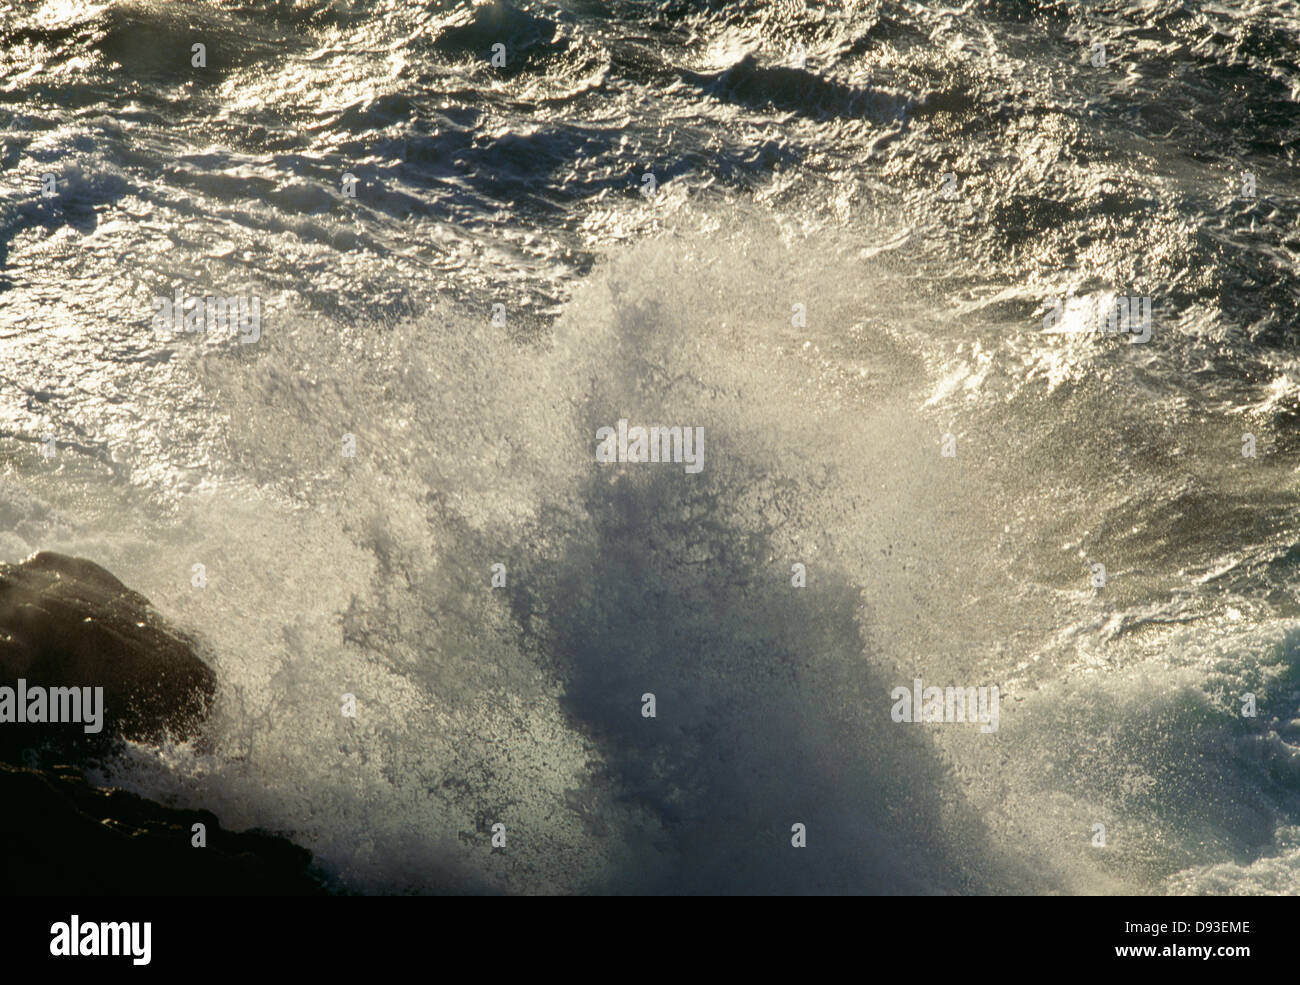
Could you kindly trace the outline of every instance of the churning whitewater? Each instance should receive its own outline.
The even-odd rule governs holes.
[[[169,805],[213,811],[225,828],[279,831],[309,851],[336,891],[561,893],[1294,894],[1300,886],[1300,364],[1297,359],[1299,9],[1291,2],[982,0],[954,10],[911,1],[432,1],[16,2],[0,26],[0,563],[48,550],[93,559],[201,641],[218,683],[203,743],[131,743],[98,777]]]

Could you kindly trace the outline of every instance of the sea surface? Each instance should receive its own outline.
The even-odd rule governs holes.
[[[226,827],[278,830],[312,851],[338,891],[365,893],[1295,894],[1300,891],[1300,8],[1294,0],[947,3],[763,0],[40,2],[0,0],[0,562],[46,548],[91,557],[200,638],[222,684],[208,747],[131,748],[102,778],[175,806],[212,809]],[[704,428],[703,465],[596,462],[597,430],[619,423]],[[998,686],[998,728],[895,721],[893,689]],[[156,324],[155,312],[176,293],[258,299],[258,338]],[[1117,298],[1150,298],[1149,336],[1098,329]]]

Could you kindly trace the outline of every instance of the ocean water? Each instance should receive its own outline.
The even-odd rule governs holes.
[[[642,0],[563,2],[0,2],[0,561],[51,548],[95,559],[201,640],[222,684],[206,747],[134,748],[102,778],[172,805],[212,809],[226,826],[278,830],[311,850],[337,890],[364,893],[566,893],[1293,894],[1300,890],[1300,318],[1300,3],[857,2]],[[619,423],[703,428],[703,466],[596,462],[597,430]],[[894,687],[999,686],[998,727],[894,721]],[[155,300],[183,294],[259,298],[258,339],[154,325]],[[1151,299],[1150,338],[1089,330],[1117,296]]]

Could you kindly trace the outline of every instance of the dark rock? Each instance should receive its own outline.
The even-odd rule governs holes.
[[[215,674],[197,655],[195,641],[165,623],[146,599],[91,561],[43,551],[18,565],[0,565],[0,686],[16,687],[20,677],[30,687],[104,687],[103,728],[99,734],[86,734],[83,723],[0,724],[0,893],[31,895],[300,895],[326,892],[311,870],[311,853],[280,837],[257,831],[236,834],[223,830],[211,812],[171,809],[122,790],[99,789],[87,783],[78,767],[33,768],[40,764],[102,761],[125,739],[155,744],[166,738],[201,740],[200,729],[216,690]],[[206,846],[194,848],[192,825],[205,824]]]
[[[117,739],[157,743],[169,734],[176,738],[194,738],[215,693],[215,674],[197,655],[194,641],[165,623],[144,597],[126,587],[106,570],[87,560],[43,551],[17,565],[0,565],[0,686],[14,686],[20,677],[31,687],[104,687],[104,728],[98,736],[86,735],[82,726],[0,724],[0,759],[18,763],[23,748],[39,747],[75,758],[103,752]]]
[[[234,833],[222,830],[211,812],[169,809],[125,791],[91,787],[76,768],[30,769],[0,764],[0,893],[28,895],[319,895],[326,892],[320,879],[311,871],[311,853],[282,838],[259,831]],[[206,825],[206,847],[192,847],[192,825],[198,821]]]

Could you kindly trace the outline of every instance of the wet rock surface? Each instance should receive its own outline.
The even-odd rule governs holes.
[[[157,743],[167,735],[184,740],[196,736],[216,690],[216,676],[197,654],[194,640],[167,624],[143,596],[131,590],[103,568],[87,560],[44,551],[17,565],[0,565],[0,686],[15,687],[21,678],[29,686],[48,688],[103,688],[104,723],[101,732],[91,735],[78,725],[0,723],[0,759],[20,763],[23,750],[54,746],[64,759],[106,752],[120,739]]]
[[[31,895],[300,895],[326,892],[311,868],[311,853],[282,837],[259,831],[235,833],[223,829],[210,811],[172,809],[121,789],[100,789],[87,781],[82,767],[106,761],[124,740],[156,744],[168,738],[202,743],[201,727],[216,692],[216,678],[190,637],[167,624],[146,599],[90,560],[44,551],[17,565],[0,565],[0,690],[0,710],[0,761],[0,893]],[[16,706],[35,689],[103,689],[102,728],[88,734],[84,721],[52,723],[48,706],[38,721],[19,721]],[[203,824],[204,846],[196,847],[194,824]]]
[[[311,853],[281,837],[258,831],[235,833],[224,830],[211,812],[170,809],[126,791],[92,787],[76,767],[60,766],[44,771],[0,764],[0,893],[31,895],[319,895],[326,891],[311,870]],[[195,823],[203,823],[206,847],[193,846]]]

